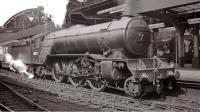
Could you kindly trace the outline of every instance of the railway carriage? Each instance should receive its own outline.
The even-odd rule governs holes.
[[[175,69],[173,64],[161,59],[154,57],[149,59],[147,56],[148,49],[150,41],[150,31],[145,21],[140,18],[134,18],[124,17],[122,19],[106,23],[89,26],[83,26],[79,28],[70,28],[48,33],[39,34],[30,39],[22,40],[19,42],[12,43],[9,48],[10,53],[16,58],[22,59],[29,67],[29,71],[35,74],[39,77],[43,77],[47,75],[51,75],[55,81],[59,82],[68,81],[75,86],[87,84],[94,90],[97,91],[103,90],[106,86],[118,89],[123,90],[128,94],[132,96],[137,97],[146,92],[154,91],[161,92],[164,86],[164,82],[167,83],[167,87],[171,87],[170,85],[172,80],[178,78],[178,73],[175,73]]]

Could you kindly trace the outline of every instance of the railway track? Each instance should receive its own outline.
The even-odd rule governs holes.
[[[168,97],[168,96],[161,100],[148,100],[142,99],[144,100],[138,99],[134,99],[130,97],[119,95],[114,94],[112,93],[100,92],[96,92],[89,89],[83,88],[82,87],[74,88],[71,85],[63,83],[58,83],[50,80],[34,79],[29,80],[21,78],[15,74],[13,73],[7,73],[1,74],[3,79],[5,79],[5,81],[8,81],[7,77],[9,77],[9,82],[13,81],[14,82],[23,82],[22,86],[23,85],[29,85],[35,88],[53,93],[58,95],[59,98],[73,103],[78,103],[82,105],[86,105],[99,110],[106,111],[110,110],[125,111],[161,111],[165,110],[169,111],[186,112],[199,112],[200,110],[200,100],[195,98],[179,97]]]
[[[4,80],[4,84],[5,83],[21,94],[35,102],[37,102],[37,104],[41,105],[46,108],[50,111],[97,111],[97,109],[91,108],[87,106],[83,105],[81,105],[65,101],[57,97],[57,94],[53,94],[49,92],[36,89],[31,87],[27,85],[25,86],[24,84],[18,83],[15,82],[15,83],[7,81],[6,83]]]
[[[48,110],[41,106],[33,102],[22,95],[14,90],[10,87],[1,81],[0,82],[0,103],[1,101],[0,106],[0,111],[48,111]]]

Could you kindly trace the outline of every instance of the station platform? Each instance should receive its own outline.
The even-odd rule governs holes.
[[[180,78],[177,80],[184,81],[199,82],[200,82],[200,69],[195,69],[190,67],[180,68],[182,67],[177,67],[176,70],[180,72]]]

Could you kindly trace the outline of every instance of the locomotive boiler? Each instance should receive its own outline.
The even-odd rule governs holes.
[[[16,51],[12,55],[17,58],[21,58],[29,67],[29,71],[34,73],[39,77],[43,77],[50,74],[56,82],[68,81],[75,86],[88,84],[93,90],[98,91],[103,90],[107,86],[125,91],[126,93],[135,97],[139,96],[143,93],[153,91],[161,92],[165,82],[167,83],[167,87],[171,87],[171,81],[179,76],[175,72],[173,64],[168,63],[163,59],[155,58],[147,58],[147,54],[150,41],[150,31],[145,21],[140,18],[134,18],[124,17],[122,19],[106,23],[89,26],[84,26],[77,28],[72,28],[64,29],[54,32],[41,34],[33,37],[33,38],[10,44],[10,51]],[[27,48],[29,52],[26,53]]]
[[[101,51],[106,51],[110,49],[118,49],[120,48],[124,50],[126,54],[129,54],[129,57],[139,56],[146,57],[149,41],[150,43],[150,32],[148,28],[148,25],[141,19],[122,18],[120,21],[115,21],[107,23],[80,28],[63,30],[50,34],[53,35],[48,37],[45,39],[53,39],[52,54],[82,54],[88,52],[94,54],[100,54],[103,52]]]

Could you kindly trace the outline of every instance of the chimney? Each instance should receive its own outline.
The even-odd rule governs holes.
[[[125,4],[125,9],[123,15],[124,16],[133,16],[137,14],[137,12],[141,7],[141,5],[140,0],[125,0],[124,6]]]
[[[118,5],[120,5],[125,4],[123,3],[127,0],[114,0],[116,1]]]

